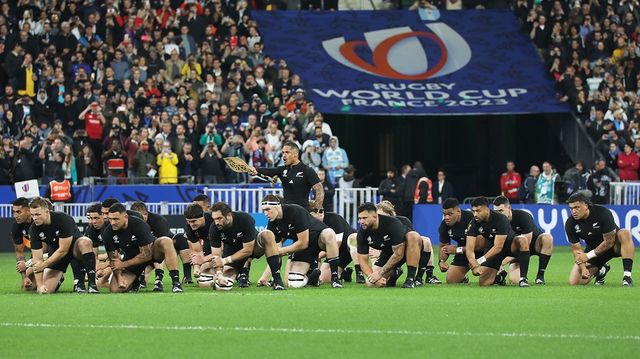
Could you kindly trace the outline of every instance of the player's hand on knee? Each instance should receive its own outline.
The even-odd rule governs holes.
[[[585,267],[584,266],[581,270],[581,275],[582,279],[586,279],[585,280],[590,278],[591,274],[587,268]]]
[[[21,260],[16,263],[16,271],[19,273],[25,272],[27,268],[26,266],[26,262],[23,260]]]
[[[448,263],[444,262],[439,262],[439,268],[441,272],[447,272],[449,268],[449,267]]]
[[[33,289],[33,285],[32,281],[28,278],[24,278],[23,281],[22,286],[22,290],[26,291],[29,290]]]

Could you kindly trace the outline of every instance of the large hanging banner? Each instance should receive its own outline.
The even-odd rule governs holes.
[[[489,10],[443,11],[422,9],[418,11],[374,11],[300,12],[296,11],[254,12],[267,53],[276,59],[284,59],[289,67],[302,78],[307,98],[313,101],[319,111],[329,113],[397,115],[565,113],[569,111],[568,105],[558,101],[551,81],[527,34],[523,33],[516,17],[508,10]]]

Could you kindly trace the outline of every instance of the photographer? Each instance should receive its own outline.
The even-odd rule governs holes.
[[[204,149],[208,143],[214,143],[218,146],[221,146],[223,142],[223,138],[218,132],[215,126],[211,122],[205,126],[205,132],[200,136],[199,145]]]
[[[206,184],[215,184],[220,182],[224,174],[220,161],[223,157],[219,150],[217,145],[213,142],[208,142],[200,154],[201,163],[200,161],[201,168],[202,182]]]
[[[43,172],[42,183],[49,183],[54,177],[56,172],[62,168],[62,164],[64,157],[62,151],[64,146],[63,141],[51,134],[44,143],[39,152],[39,157],[43,162]]]
[[[230,133],[228,127],[225,131],[226,142],[222,145],[221,152],[224,157],[239,157],[244,159],[244,140],[242,136],[238,135],[232,135],[226,136]],[[227,165],[225,169],[228,184],[229,183],[244,183],[247,181],[246,174],[233,172]]]
[[[159,175],[159,184],[174,184],[178,183],[178,166],[179,160],[177,154],[172,151],[171,147],[171,143],[168,141],[164,141],[162,145],[162,152],[157,155],[156,163],[158,167]]]

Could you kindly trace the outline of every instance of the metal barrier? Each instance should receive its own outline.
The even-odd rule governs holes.
[[[271,194],[282,195],[282,189],[265,187],[259,188],[249,188],[205,188],[205,194],[209,196],[213,202],[223,201],[229,204],[232,210],[252,213],[261,212],[260,204],[265,195]],[[377,188],[367,187],[368,188],[336,189],[333,199],[334,211],[342,216],[350,223],[355,226],[357,222],[357,209],[359,205],[365,202],[372,202],[377,203],[379,199]]]
[[[610,190],[610,204],[621,205],[640,205],[640,182],[609,182]]]

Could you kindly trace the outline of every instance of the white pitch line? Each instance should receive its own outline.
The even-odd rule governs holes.
[[[517,338],[557,339],[570,340],[597,340],[640,341],[640,335],[608,336],[585,334],[564,334],[513,332],[476,332],[442,331],[389,330],[361,329],[319,328],[314,329],[306,328],[249,327],[229,326],[165,326],[126,324],[115,325],[97,324],[68,324],[46,323],[22,323],[0,322],[0,327],[40,328],[79,329],[120,329],[143,330],[188,331],[218,331],[247,332],[274,332],[285,333],[336,334],[393,335],[438,336],[471,337],[494,337]]]

